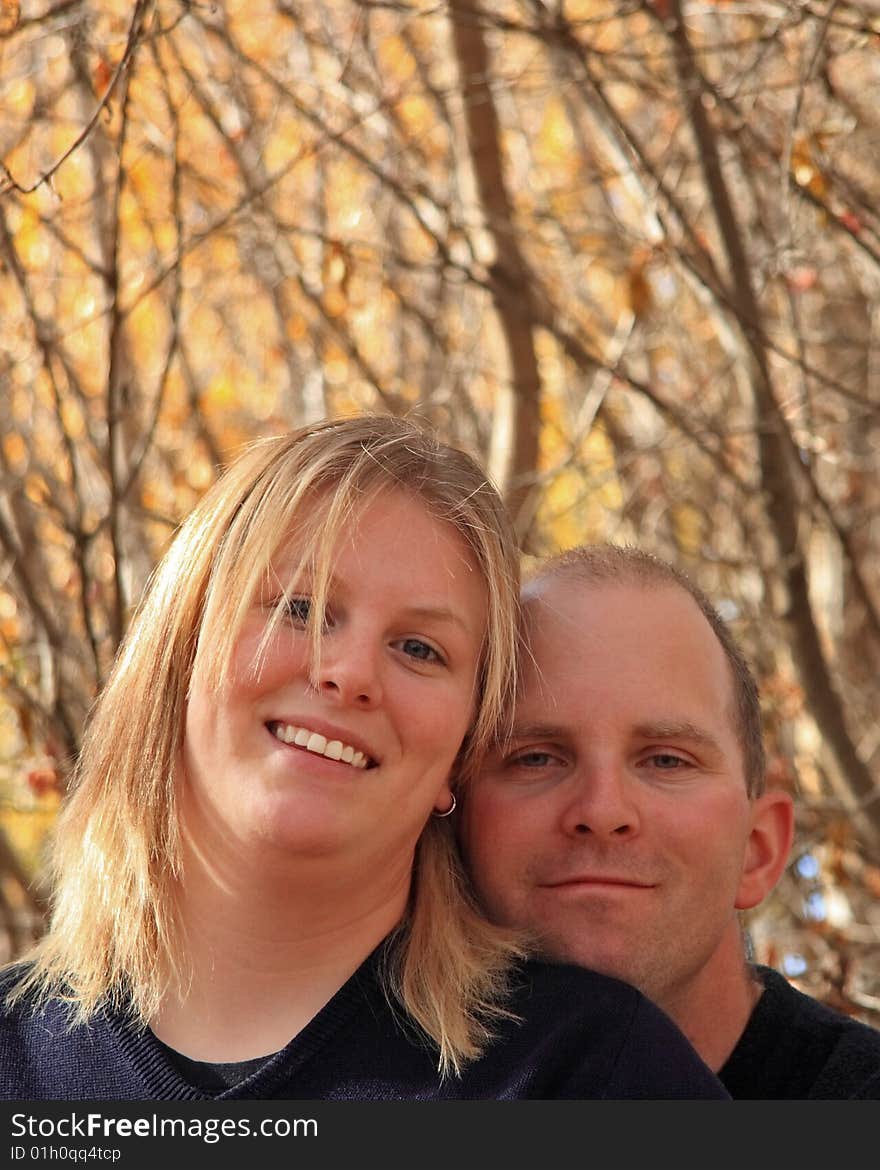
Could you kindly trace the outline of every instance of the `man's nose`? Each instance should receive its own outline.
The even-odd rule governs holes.
[[[630,837],[639,831],[640,822],[635,781],[627,775],[624,767],[606,760],[592,763],[579,769],[578,774],[572,777],[570,797],[563,811],[562,826],[566,835],[581,836],[592,834],[601,837]]]

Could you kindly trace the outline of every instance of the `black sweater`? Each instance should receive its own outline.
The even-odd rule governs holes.
[[[465,1066],[462,1077],[439,1078],[436,1051],[392,1010],[377,980],[377,951],[290,1043],[239,1084],[216,1092],[188,1084],[151,1031],[134,1028],[122,1015],[108,1010],[98,1013],[87,1027],[66,1028],[66,1007],[56,1000],[36,1011],[26,1003],[0,1012],[0,1098],[10,1100],[158,1100],[311,1099],[372,1101],[474,1099],[729,1099],[722,1086],[667,1017],[628,984],[574,967],[531,962],[522,965],[511,1005],[522,1021],[498,1025],[497,1038],[480,1059]],[[12,983],[9,973],[0,984],[0,994]]]
[[[718,1075],[734,1099],[847,1099],[880,1100],[880,1031],[830,1008],[793,987],[779,971],[759,966],[756,971],[765,988],[737,1045]]]

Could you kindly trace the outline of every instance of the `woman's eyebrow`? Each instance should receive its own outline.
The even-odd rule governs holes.
[[[403,615],[410,619],[436,621],[454,624],[469,632],[471,628],[464,616],[452,608],[442,605],[433,606],[429,605],[415,605],[406,608]]]

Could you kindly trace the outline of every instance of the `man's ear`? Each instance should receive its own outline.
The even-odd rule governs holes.
[[[794,835],[794,810],[792,798],[787,792],[776,789],[765,793],[752,803],[751,828],[745,850],[743,867],[735,905],[738,910],[750,909],[758,905],[772,890],[780,879],[789,858]]]

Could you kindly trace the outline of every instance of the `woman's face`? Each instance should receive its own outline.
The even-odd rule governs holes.
[[[363,508],[343,532],[336,551],[328,591],[327,627],[321,639],[321,659],[316,678],[310,679],[310,634],[303,623],[310,604],[310,580],[296,578],[299,555],[296,538],[282,544],[272,565],[278,591],[257,598],[248,613],[234,651],[230,683],[219,693],[194,680],[185,726],[183,816],[187,836],[204,855],[270,860],[286,857],[347,858],[371,867],[398,867],[408,874],[415,842],[432,810],[444,811],[450,804],[449,772],[475,713],[477,679],[487,619],[487,585],[468,547],[452,525],[433,518],[419,499],[391,488]],[[258,649],[283,585],[289,598],[288,611],[254,667]]]

